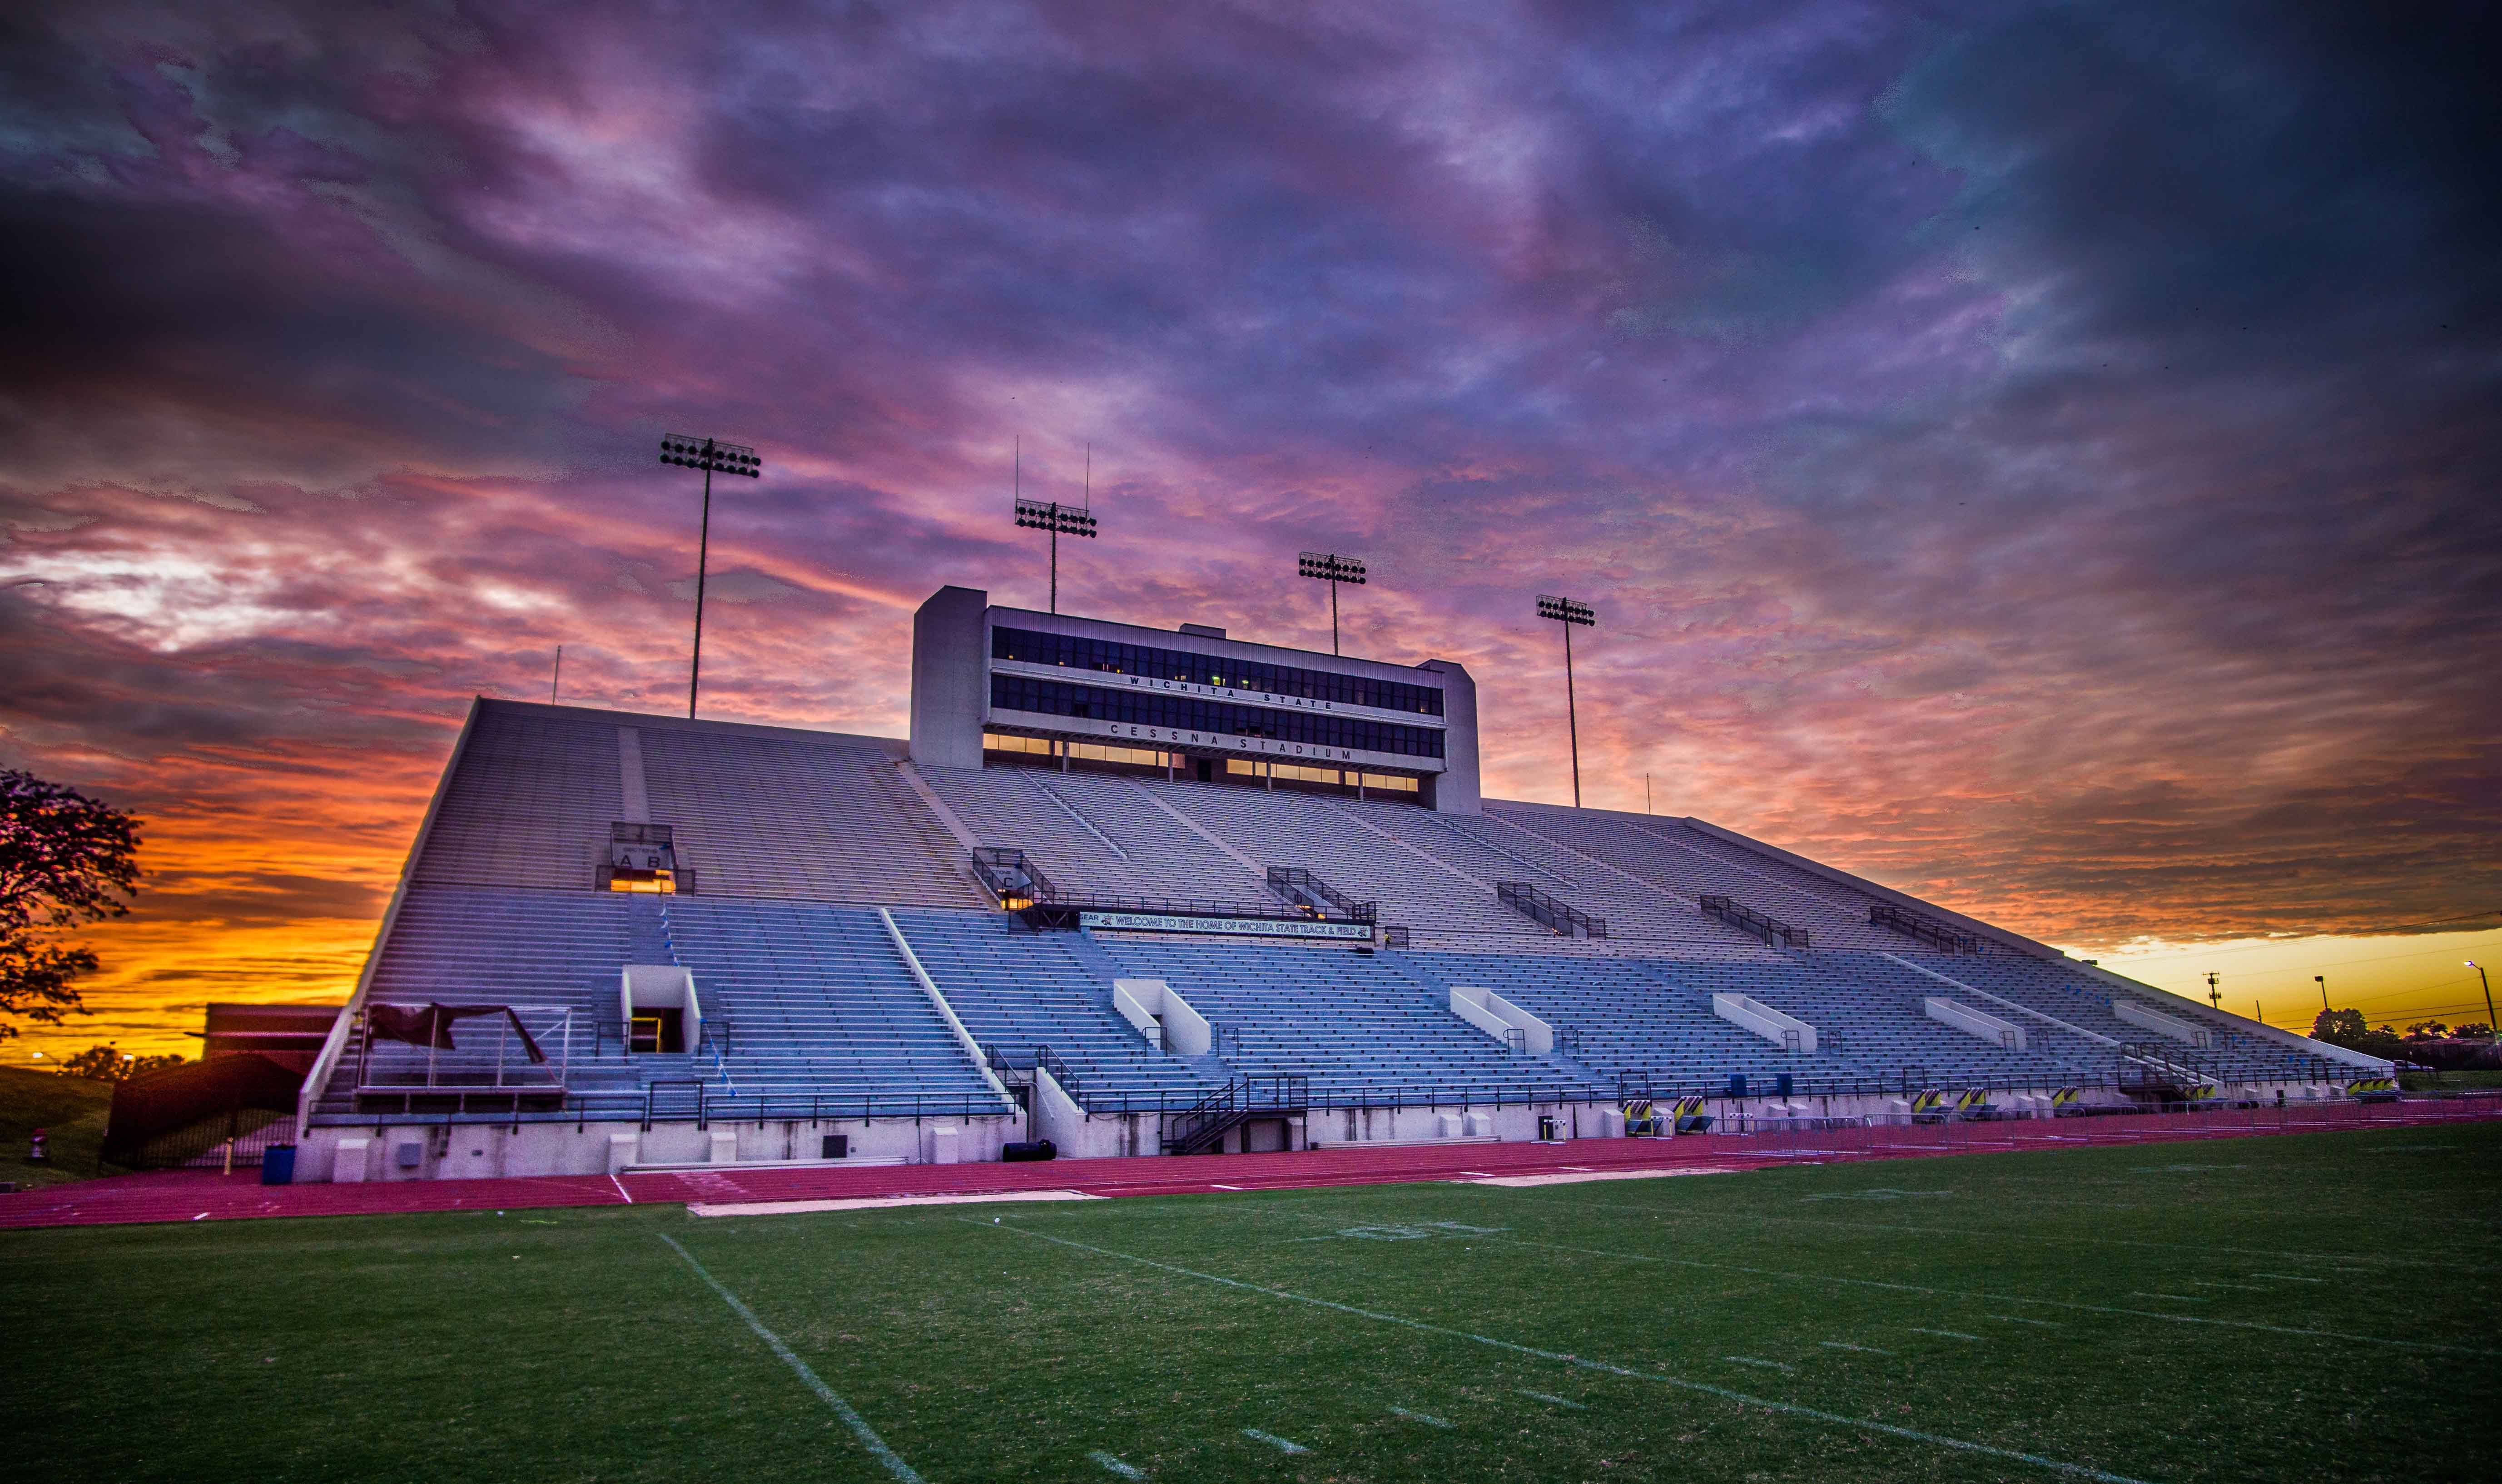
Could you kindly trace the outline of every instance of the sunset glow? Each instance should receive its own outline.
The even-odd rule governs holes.
[[[652,460],[661,433],[693,428],[757,446],[767,473],[716,488],[703,646],[705,715],[902,736],[912,606],[946,582],[1041,606],[1042,540],[1009,523],[1012,447],[1029,496],[1091,501],[1102,538],[1061,544],[1063,610],[1327,650],[1328,592],[1295,575],[1299,550],[1359,555],[1370,581],[1340,592],[1347,654],[1466,662],[1480,686],[1489,795],[1569,802],[1561,642],[1532,594],[1569,590],[1599,609],[1573,642],[1585,801],[1708,819],[2188,994],[2225,974],[2226,1009],[2307,1028],[2317,986],[2376,1021],[2484,1019],[2468,959],[2501,954],[2502,269],[2488,77],[2431,22],[2143,8],[951,7],[802,20],[778,8],[499,14],[60,7],[0,59],[0,252],[18,289],[0,419],[0,758],[144,815],[146,889],[133,917],[94,929],[93,1015],[7,1044],[1,1062],[90,1044],[186,1051],[204,1001],[345,997],[472,695],[546,699],[559,644],[565,701],[682,713],[695,564],[696,478]]]

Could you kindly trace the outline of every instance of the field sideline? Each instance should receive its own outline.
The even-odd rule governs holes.
[[[1446,1183],[701,1220],[669,1205],[0,1232],[16,1312],[4,1352],[21,1390],[15,1454],[56,1477],[131,1479],[1093,1479],[1288,1480],[1914,1479],[2316,1480],[2468,1477],[2502,1358],[2491,1274],[2502,1254],[2502,1126],[2484,1124],[1801,1167],[1522,1189]]]

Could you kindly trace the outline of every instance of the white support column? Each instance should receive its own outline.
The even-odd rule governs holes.
[[[1714,994],[1712,1003],[1716,1015],[1779,1046],[1802,1053],[1814,1053],[1818,1047],[1815,1027],[1745,995],[1730,994]]]
[[[1924,1012],[1929,1019],[2011,1052],[2024,1052],[2028,1048],[2024,1029],[2013,1023],[1941,996],[1928,996],[1923,999]]]

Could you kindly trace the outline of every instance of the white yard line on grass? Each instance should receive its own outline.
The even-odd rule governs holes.
[[[1916,1327],[1907,1327],[1912,1332],[1975,1341],[1980,1340],[1982,1336],[1963,1332]]]
[[[699,1217],[747,1217],[934,1205],[1091,1200],[1106,1198],[1071,1190],[1050,1190],[1007,1193],[917,1196],[749,1202],[690,1203],[686,1208],[690,1215]]]
[[[1443,1419],[1394,1405],[1389,1410],[1397,1416],[1441,1429],[1452,1429],[1455,1425]]]
[[[2251,1274],[2256,1277],[2312,1284],[2327,1284],[2334,1280],[2306,1276],[2260,1272]]]
[[[1311,1452],[1307,1447],[1268,1433],[1254,1429],[1245,1429],[1241,1431],[1245,1436],[1269,1445],[1288,1455],[1304,1454]]]
[[[1207,1273],[1021,1227],[1005,1230],[1048,1242],[1261,1296],[1295,1302],[1607,1374],[1653,1383],[1848,1429],[1880,1433],[1944,1448],[2019,1462],[2064,1474],[2115,1484],[2147,1484],[2142,1480],[2078,1464],[1741,1393],[1734,1390],[1481,1335],[1422,1321]],[[1296,1446],[1247,1429],[1245,1434],[1291,1448]]]
[[[1964,1238],[2012,1236],[2015,1233],[1974,1228],[1938,1229],[1896,1223],[1851,1222],[1825,1218],[1783,1216],[1758,1212],[1714,1212],[1707,1215],[1675,1210],[1575,1200],[1571,1208],[1576,1211],[1613,1211],[1659,1220],[1707,1220],[1715,1224],[1735,1220],[1826,1227],[1864,1232],[1897,1232]],[[2293,1258],[2300,1261],[2379,1263],[2389,1268],[2402,1267],[2444,1269],[2485,1275],[2486,1269],[2458,1263],[2406,1257],[2326,1253],[2238,1247],[2212,1247],[2193,1244],[2027,1231],[2020,1234],[2028,1241],[2124,1246],[2173,1251]],[[2384,1270],[2379,1276],[2398,1276]]]
[[[1787,1373],[1795,1373],[1796,1367],[1785,1364],[1767,1360],[1736,1356],[1723,1356],[1722,1361],[1729,1363],[1776,1370]]]
[[[1588,1410],[1585,1404],[1557,1396],[1532,1391],[1522,1390],[1520,1394],[1551,1404],[1576,1410]]]
[[[1097,1450],[1089,1454],[1089,1459],[1118,1476],[1130,1479],[1145,1479],[1146,1473],[1106,1451]]]
[[[1724,1166],[1677,1166],[1648,1168],[1592,1171],[1573,1171],[1519,1176],[1486,1176],[1464,1182],[1494,1187],[1525,1188],[1610,1181],[1636,1180],[1737,1172]]]
[[[2006,1295],[1961,1291],[1883,1281],[1769,1269],[1746,1265],[1591,1249],[1497,1236],[1485,1240],[1615,1260],[1741,1272],[1792,1281],[1834,1284],[1993,1302],[2057,1307],[2068,1310],[2152,1319],[2165,1322],[2241,1329],[2266,1332],[2368,1343],[2483,1357],[2502,1357],[2502,1351],[2243,1321]]]
[[[2014,1316],[1992,1314],[1986,1314],[1982,1317],[1996,1321],[2039,1327],[2062,1327],[2056,1322]]]
[[[767,1346],[842,1420],[865,1448],[893,1476],[906,1484],[926,1484],[922,1477],[877,1434],[845,1400],[830,1389],[779,1336],[762,1325],[753,1311],[714,1277],[675,1239],[661,1232],[659,1238],[675,1251],[706,1285],[712,1288]]]
[[[1829,1341],[1819,1341],[1820,1346],[1845,1351],[1891,1356],[1893,1351],[1851,1343]]]

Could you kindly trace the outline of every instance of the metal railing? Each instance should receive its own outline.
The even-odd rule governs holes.
[[[1737,901],[1724,894],[1704,893],[1698,901],[1700,911],[1765,942],[1769,946],[1810,947],[1810,934]]]
[[[1977,954],[1981,951],[1978,936],[1952,928],[1942,922],[1887,902],[1878,901],[1871,903],[1869,915],[1870,924],[1885,927],[1944,949],[1948,953]]]
[[[1498,901],[1538,922],[1560,936],[1604,939],[1607,936],[1606,919],[1592,917],[1550,895],[1528,882],[1498,882],[1497,887]]]
[[[1358,902],[1344,895],[1309,870],[1298,867],[1268,866],[1266,873],[1267,882],[1271,891],[1290,903],[1310,908],[1316,915],[1325,915],[1333,908],[1347,921],[1370,923],[1376,920],[1377,903],[1369,901]]]

